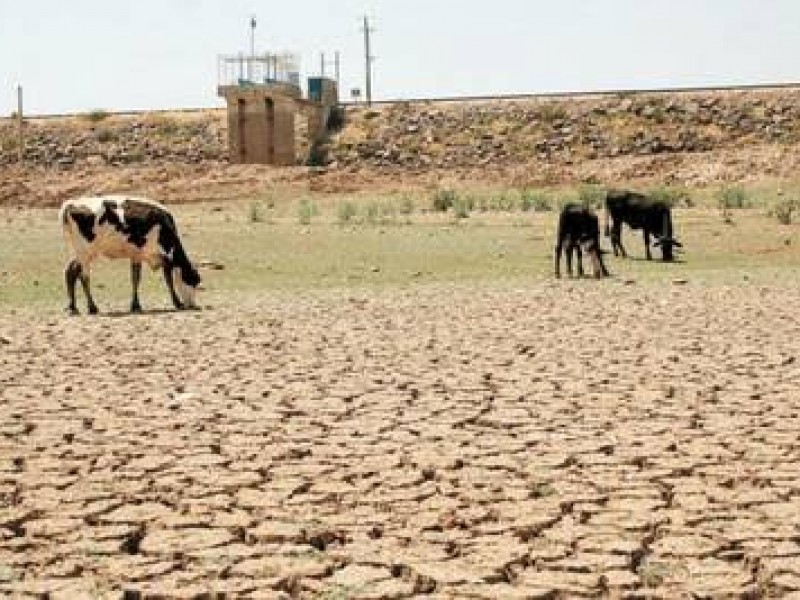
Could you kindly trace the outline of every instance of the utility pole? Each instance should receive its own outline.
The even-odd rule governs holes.
[[[337,84],[338,85],[340,81],[340,71],[341,63],[339,51],[335,51],[333,61],[327,60],[325,52],[321,53],[320,60],[321,67],[320,72],[320,77],[326,77],[328,65],[333,65],[334,70],[333,77]]]
[[[18,161],[21,165],[24,160],[24,148],[25,144],[24,135],[23,99],[23,89],[21,85],[17,85],[17,103],[18,139]]]
[[[371,34],[374,30],[369,25],[368,17],[364,15],[363,26],[365,50],[365,71],[366,77],[365,82],[366,100],[368,106],[371,106],[372,98],[372,64],[374,60],[374,56],[371,53]]]
[[[257,24],[256,16],[252,14],[250,22],[250,57],[248,63],[248,79],[252,82],[254,74],[255,50],[255,32]]]

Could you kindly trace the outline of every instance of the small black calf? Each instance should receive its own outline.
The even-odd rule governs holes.
[[[579,204],[571,203],[564,206],[559,219],[555,252],[555,276],[560,278],[560,264],[563,247],[566,243],[566,262],[569,275],[573,277],[572,258],[573,251],[577,251],[578,275],[583,277],[582,251],[586,252],[592,260],[594,277],[598,278],[609,275],[602,258],[603,253],[599,244],[599,223],[598,218],[592,210]]]

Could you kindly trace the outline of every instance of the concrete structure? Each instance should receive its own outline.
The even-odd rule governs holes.
[[[217,93],[227,101],[230,162],[287,166],[305,163],[309,158],[311,150],[326,134],[331,113],[339,103],[336,81],[322,77],[309,79],[309,99],[303,99],[299,85],[299,76],[295,62],[288,60],[279,61],[275,57],[286,57],[291,55],[265,55],[258,57],[232,56],[220,58],[220,73],[223,80]]]

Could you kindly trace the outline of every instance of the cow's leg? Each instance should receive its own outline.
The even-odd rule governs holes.
[[[555,248],[555,277],[558,278],[561,276],[560,269],[561,258],[563,249],[563,240],[559,238]]]
[[[131,261],[131,272],[132,294],[132,298],[130,308],[131,313],[139,313],[142,311],[139,299],[139,295],[138,293],[141,277],[142,267],[141,263],[135,261]]]
[[[603,254],[598,245],[597,255],[596,258],[598,262],[600,268],[600,272],[601,276],[607,277],[610,275],[605,265],[603,258]]]
[[[622,243],[622,221],[614,223],[612,231],[612,247],[613,247],[615,256],[620,255],[624,258],[626,258],[627,254]]]
[[[69,304],[67,310],[70,314],[75,315],[79,314],[76,302],[76,294],[75,289],[77,281],[81,271],[80,263],[76,260],[71,260],[65,268],[65,279],[69,300]]]
[[[584,271],[582,261],[582,250],[580,244],[576,244],[575,249],[577,257],[577,269],[578,277],[584,277]]]
[[[174,307],[179,310],[183,308],[183,304],[178,297],[175,291],[172,270],[173,266],[172,261],[165,258],[162,265],[164,278],[172,300]]]
[[[82,265],[80,265],[79,276],[87,301],[87,307],[88,313],[93,315],[99,312],[91,294],[90,285],[90,277],[87,269]]]
[[[646,254],[646,258],[648,261],[652,260],[651,252],[650,247],[650,235],[649,230],[645,227],[643,231],[644,242]]]
[[[570,240],[566,250],[566,260],[567,270],[570,278],[574,276],[573,269],[573,254],[575,247],[575,245],[572,240]]]

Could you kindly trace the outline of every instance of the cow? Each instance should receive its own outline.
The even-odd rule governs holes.
[[[67,201],[61,206],[59,217],[70,257],[65,268],[65,279],[69,302],[67,310],[70,314],[78,314],[75,293],[76,282],[80,279],[87,301],[87,309],[90,314],[98,314],[98,309],[90,291],[90,271],[92,263],[100,257],[130,260],[132,288],[131,313],[141,312],[138,290],[141,277],[142,263],[146,263],[154,270],[161,268],[175,309],[197,308],[195,297],[201,278],[189,259],[180,240],[174,218],[163,205],[149,199],[126,196],[107,195],[94,197],[83,197]]]
[[[663,262],[670,262],[674,260],[674,248],[681,248],[682,244],[673,237],[673,230],[670,206],[665,202],[654,200],[643,194],[629,191],[608,191],[605,202],[605,235],[611,238],[612,245],[615,257],[620,254],[624,257],[628,256],[622,244],[622,224],[626,223],[634,230],[642,229],[643,233],[646,256],[647,260],[652,260],[650,245],[650,235],[654,236],[656,240],[653,246],[661,248]]]
[[[573,277],[572,258],[573,251],[577,251],[578,275],[583,277],[582,251],[586,252],[591,258],[593,265],[593,271],[595,278],[609,275],[602,258],[603,253],[599,243],[599,223],[597,215],[589,208],[577,203],[568,203],[563,208],[559,218],[555,251],[555,277],[560,278],[560,268],[561,256],[564,245],[566,244],[566,262],[569,275]]]

